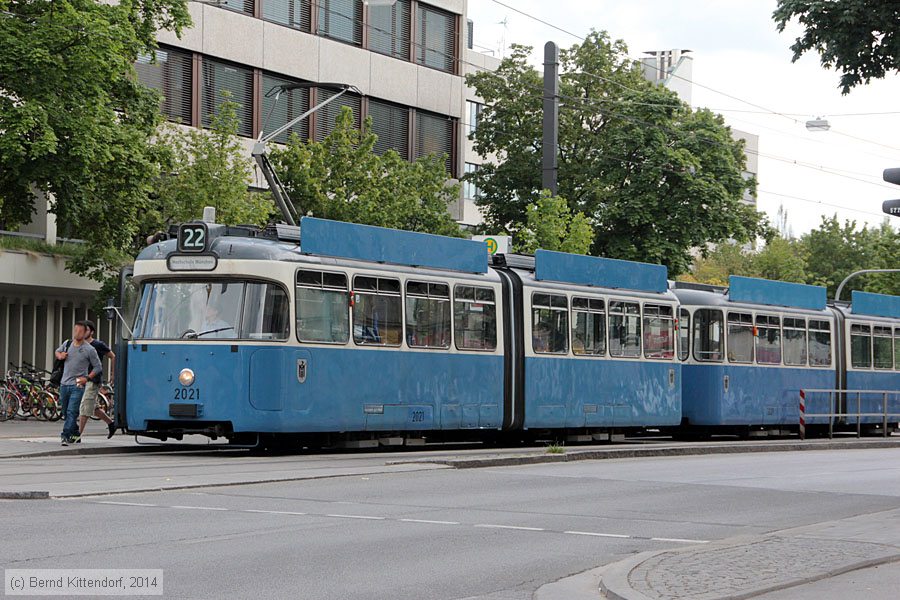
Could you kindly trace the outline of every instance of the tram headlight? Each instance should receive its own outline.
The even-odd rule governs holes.
[[[180,373],[178,377],[180,383],[184,386],[191,386],[195,380],[195,376],[193,371],[188,368],[184,368]]]

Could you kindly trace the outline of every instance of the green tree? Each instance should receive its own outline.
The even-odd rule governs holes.
[[[802,247],[798,242],[789,240],[779,236],[775,236],[769,240],[764,248],[751,257],[751,268],[755,275],[767,279],[790,282],[803,283],[807,282],[806,263]]]
[[[426,156],[414,162],[406,161],[392,149],[379,156],[373,151],[377,137],[371,130],[371,121],[367,120],[361,130],[354,127],[351,109],[344,107],[337,118],[334,130],[321,142],[308,142],[293,135],[285,148],[271,149],[271,159],[287,191],[299,214],[356,223],[461,237],[462,232],[448,212],[448,205],[459,198],[459,185],[447,185],[444,156]]]
[[[61,234],[88,240],[85,252],[67,265],[70,269],[99,278],[105,276],[105,262],[129,248],[158,169],[149,142],[159,120],[158,95],[138,84],[132,67],[139,54],[155,48],[155,32],[161,28],[179,32],[190,23],[185,0],[121,0],[115,4],[88,0],[56,0],[49,2],[0,0],[0,132],[0,228],[13,229],[31,220],[37,193],[51,197],[50,208],[56,215]]]
[[[516,248],[517,252],[532,253],[538,249],[542,249],[579,254],[587,254],[590,250],[593,239],[593,231],[587,218],[582,213],[572,214],[566,199],[552,196],[549,190],[543,190],[537,201],[527,207],[526,225],[519,233],[520,240]]]
[[[760,276],[755,267],[752,254],[744,250],[740,245],[733,243],[724,243],[719,245],[705,256],[697,256],[694,261],[693,267],[690,273],[682,275],[677,279],[713,285],[724,286],[729,286],[729,276],[736,275],[755,277]]]
[[[204,206],[214,206],[217,211],[217,222],[229,224],[247,224],[264,225],[272,213],[274,206],[268,193],[254,193],[247,189],[253,172],[252,161],[237,135],[239,123],[236,112],[237,105],[226,97],[212,118],[209,130],[187,129],[169,123],[162,127],[155,144],[162,172],[154,188],[151,201],[141,223],[141,233],[148,234],[156,230],[166,230],[168,225],[200,218]]]
[[[882,79],[888,73],[900,70],[900,3],[895,1],[875,0],[779,0],[773,16],[779,32],[783,32],[788,24],[796,18],[805,30],[792,46],[793,61],[797,61],[807,51],[813,50],[818,51],[823,67],[841,70],[840,85],[843,93],[847,94],[853,87],[867,83],[872,79]]]
[[[583,43],[561,52],[561,109],[559,140],[559,195],[567,199],[573,213],[585,213],[595,232],[591,254],[665,264],[674,275],[687,271],[692,262],[691,249],[729,240],[746,241],[768,231],[759,213],[740,201],[746,191],[754,191],[755,181],[742,178],[745,161],[742,142],[734,141],[720,116],[704,110],[694,112],[671,91],[645,81],[637,64],[628,58],[625,43],[611,41],[605,33],[593,32]],[[487,164],[469,177],[483,191],[479,202],[485,215],[487,229],[515,234],[527,225],[527,207],[540,197],[542,98],[540,75],[528,62],[532,48],[516,46],[496,71],[467,75],[467,81],[487,103],[473,137],[476,152],[483,155],[495,153],[504,159],[497,164]]]

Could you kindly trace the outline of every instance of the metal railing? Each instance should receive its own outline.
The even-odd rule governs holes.
[[[876,417],[881,419],[882,432],[884,437],[889,436],[888,424],[891,419],[900,419],[900,412],[889,412],[889,400],[894,399],[900,406],[900,390],[852,390],[830,389],[800,389],[800,410],[799,415],[800,435],[801,439],[805,438],[806,418],[828,418],[828,432],[829,438],[833,438],[835,422],[840,419],[856,419],[856,436],[861,438],[862,428],[862,419]],[[809,394],[828,394],[828,401],[829,413],[810,413],[805,410]],[[864,399],[867,405],[876,400],[879,401],[881,410],[877,412],[862,412]],[[838,411],[838,402],[842,395],[845,399],[844,410]],[[855,400],[856,412],[848,410],[853,404],[854,396]]]

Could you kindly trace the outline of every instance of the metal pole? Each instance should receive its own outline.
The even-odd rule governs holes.
[[[543,108],[542,176],[542,187],[550,191],[553,196],[557,195],[558,189],[558,143],[559,121],[559,48],[555,42],[550,41],[545,44],[543,83],[544,87]]]
[[[833,439],[833,430],[835,417],[836,407],[836,396],[834,392],[829,392],[830,406],[829,427],[829,439]]]
[[[861,392],[857,391],[857,437],[860,438],[861,436]]]
[[[854,272],[848,275],[839,285],[835,294],[835,300],[836,302],[840,300],[842,290],[848,281],[852,278],[861,274],[874,273],[900,273],[900,269],[868,269]]]
[[[806,436],[805,425],[805,392],[801,388],[800,392],[799,411],[799,435],[801,440],[805,440]]]
[[[888,433],[887,427],[888,423],[887,395],[888,396],[887,392],[883,392],[883,437],[887,437]]]

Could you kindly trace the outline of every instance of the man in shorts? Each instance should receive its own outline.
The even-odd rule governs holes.
[[[79,418],[79,431],[76,441],[80,442],[88,420],[92,416],[97,416],[107,424],[109,440],[115,433],[115,427],[114,422],[99,405],[98,401],[99,389],[101,382],[101,373],[97,375],[86,383],[84,393],[81,400]],[[110,360],[109,379],[110,386],[114,385],[115,371],[115,354],[107,344],[95,338],[96,326],[92,321],[86,319],[85,324],[87,331],[86,340],[96,351],[101,365],[104,358],[108,356]]]

